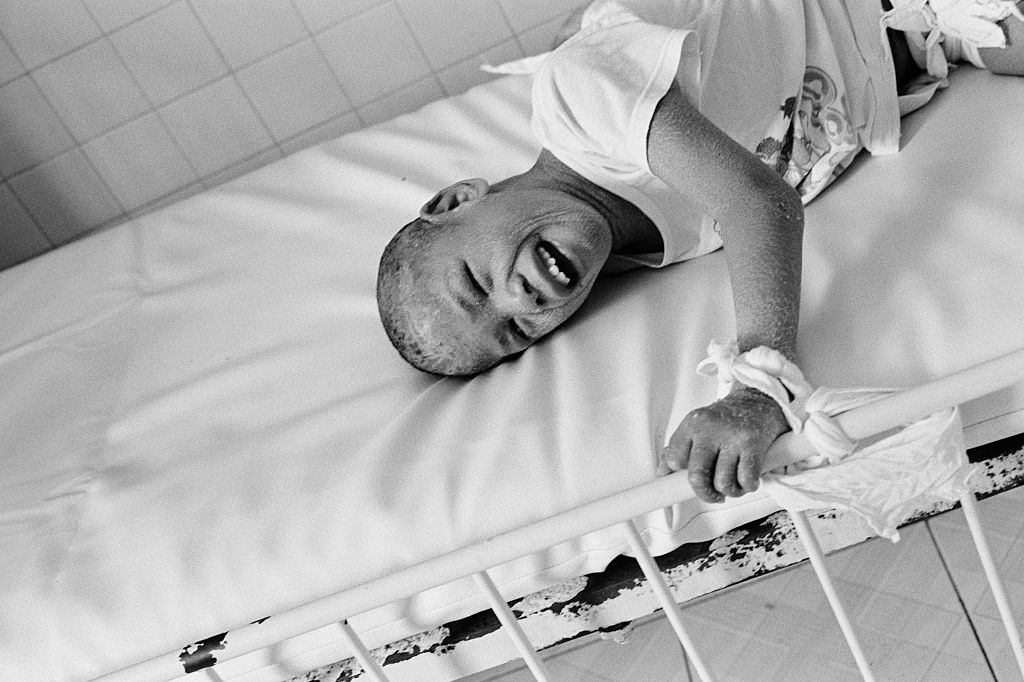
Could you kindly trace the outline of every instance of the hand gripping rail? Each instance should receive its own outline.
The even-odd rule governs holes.
[[[474,576],[537,680],[549,679],[541,661],[487,574],[487,569],[571,539],[611,526],[619,525],[701,680],[711,680],[711,675],[683,627],[683,617],[655,563],[643,543],[632,519],[648,512],[673,505],[682,497],[680,490],[688,487],[685,472],[678,472],[427,560],[375,580],[284,611],[262,622],[243,626],[226,634],[214,660],[185,662],[181,649],[158,656],[100,678],[106,680],[171,679],[274,644],[333,623],[340,623],[356,657],[372,680],[386,680],[384,672],[345,620],[371,609],[468,576]],[[834,417],[850,439],[858,440],[904,425],[937,411],[982,396],[1024,380],[1024,348],[932,382],[872,402]],[[1024,677],[1024,657],[1019,636],[978,521],[974,497],[970,492],[960,499],[1019,665]],[[794,522],[865,679],[874,679],[824,567],[822,552],[802,512],[794,514]],[[770,448],[763,471],[768,471],[818,454],[799,434],[788,433],[779,438]]]

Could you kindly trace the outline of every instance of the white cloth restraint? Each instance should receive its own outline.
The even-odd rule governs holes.
[[[948,74],[948,63],[965,60],[980,68],[985,68],[978,48],[1002,48],[1007,44],[1002,28],[996,22],[1012,15],[1023,21],[1024,17],[1011,0],[892,0],[893,9],[883,14],[881,21],[883,26],[906,32],[908,41],[924,51],[926,58],[925,68],[930,75],[944,79]]]
[[[735,342],[724,344],[712,341],[708,348],[708,357],[697,366],[698,373],[717,376],[719,397],[727,395],[734,380],[762,391],[779,403],[791,427],[813,445],[820,455],[762,475],[762,487],[780,506],[791,511],[836,507],[849,509],[862,516],[874,532],[893,541],[898,540],[897,526],[929,501],[956,500],[966,489],[970,471],[962,438],[962,428],[956,407],[941,411],[863,447],[849,439],[832,416],[890,394],[893,390],[865,388],[841,389],[820,388],[813,391],[798,367],[776,351],[763,346],[740,354]]]
[[[708,357],[697,365],[697,373],[707,376],[718,376],[718,398],[723,397],[729,393],[734,381],[759,390],[773,398],[781,407],[791,428],[798,432],[802,429],[803,411],[801,404],[811,393],[811,388],[799,368],[777,351],[762,346],[740,354],[735,340],[724,345],[712,340],[708,347]],[[794,400],[790,401],[789,394],[794,395]]]

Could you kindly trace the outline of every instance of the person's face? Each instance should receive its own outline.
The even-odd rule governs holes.
[[[556,191],[544,189],[491,190],[483,181],[470,180],[442,191],[422,209],[421,217],[432,224],[414,263],[419,287],[427,289],[437,309],[423,312],[433,318],[425,322],[468,357],[483,358],[487,367],[521,351],[563,323],[583,304],[611,250],[611,232],[597,215]]]

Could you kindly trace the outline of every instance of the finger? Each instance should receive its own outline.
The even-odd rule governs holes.
[[[699,498],[708,502],[720,502],[725,498],[715,489],[713,479],[715,471],[715,461],[718,455],[717,446],[697,441],[692,444],[689,457],[688,468],[688,479],[692,487]]]
[[[728,448],[719,452],[715,466],[714,481],[715,489],[724,495],[732,497],[738,497],[744,492],[737,480],[737,468],[740,461],[740,452],[734,449]]]
[[[745,493],[756,491],[759,487],[760,481],[761,470],[764,458],[764,453],[748,448],[741,453],[739,463],[737,469],[737,476],[738,482]]]
[[[681,429],[675,432],[671,438],[668,446],[662,451],[660,459],[665,468],[670,472],[677,471],[687,468],[690,456],[692,441],[688,434],[683,433]]]

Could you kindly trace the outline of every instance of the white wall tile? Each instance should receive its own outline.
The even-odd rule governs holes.
[[[6,177],[52,156],[73,146],[74,142],[60,121],[50,108],[41,92],[30,77],[24,76],[0,87],[0,172]]]
[[[51,245],[36,227],[32,219],[20,205],[8,186],[0,184],[0,268],[5,268],[49,250]]]
[[[292,4],[281,0],[268,1],[264,0],[190,0],[193,6],[232,68],[238,68],[272,53],[279,49],[296,41],[308,34]]]
[[[497,44],[513,37],[496,0],[447,0],[443,5],[433,0],[397,0],[398,5],[417,39],[430,64],[436,69],[445,68]]]
[[[69,52],[99,37],[102,33],[80,0],[4,0],[0,5],[0,29],[25,66],[30,69]]]
[[[520,32],[560,16],[565,16],[578,7],[589,4],[589,0],[499,0],[500,4],[504,11],[514,31]]]
[[[399,88],[420,80],[431,72],[406,23],[392,2],[344,22],[320,34],[316,38],[346,91],[357,106],[365,104]],[[387,36],[387,49],[381,49],[382,36]]]
[[[283,50],[238,72],[239,81],[277,140],[289,138],[352,108],[316,45],[310,39]]]
[[[10,186],[28,209],[41,229],[54,244],[61,244],[119,215],[122,210],[79,149],[73,149],[11,179]]]
[[[146,111],[149,106],[143,94],[121,62],[112,45],[106,40],[100,40],[40,68],[33,73],[34,78],[78,141],[85,141]]]
[[[433,76],[401,89],[358,109],[359,116],[369,125],[387,120],[415,110],[432,101],[441,98],[444,94]]]
[[[146,15],[170,3],[173,0],[83,0],[104,32],[110,32]]]
[[[119,210],[126,211],[106,223],[142,213],[251,170],[283,155],[414,109],[445,94],[459,93],[492,77],[477,70],[479,62],[497,63],[545,50],[567,14],[585,0],[189,0],[0,0],[0,176],[15,182],[6,186],[20,212],[27,201],[58,242]],[[44,206],[47,186],[63,185],[66,198],[51,196],[53,206]],[[24,215],[37,239],[51,243],[31,216]],[[0,235],[0,251],[8,247]]]
[[[187,3],[175,3],[123,28],[111,36],[111,40],[142,88],[153,103],[159,105],[226,74],[228,68]]]
[[[375,6],[382,4],[383,0],[294,0],[294,4],[306,22],[312,32],[316,33],[343,20],[354,16]]]
[[[17,57],[10,48],[6,41],[0,35],[0,84],[6,83],[16,77],[23,74],[26,70]]]
[[[363,123],[354,112],[348,112],[286,140],[281,143],[281,149],[284,154],[290,154],[321,142],[335,138],[363,127]]]
[[[558,16],[519,34],[519,40],[526,55],[535,55],[550,51],[554,40],[560,31],[567,16]]]
[[[148,114],[82,145],[83,150],[121,204],[129,211],[198,180],[197,176],[155,114]]]
[[[203,185],[207,188],[213,188],[246,174],[282,158],[282,152],[276,147],[271,147],[253,156],[234,164],[227,168],[203,179]]]
[[[160,110],[160,114],[199,174],[205,176],[221,170],[237,162],[252,156],[275,144],[249,102],[232,77],[226,77],[179,99]]]
[[[512,39],[438,73],[438,78],[447,95],[459,94],[474,86],[493,79],[495,75],[481,71],[480,66],[484,64],[497,65],[522,57],[523,53],[517,40]]]

